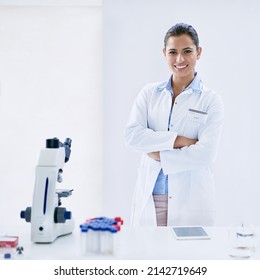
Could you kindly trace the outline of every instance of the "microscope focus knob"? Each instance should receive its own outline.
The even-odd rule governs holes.
[[[54,222],[57,223],[65,223],[67,219],[68,220],[72,218],[72,214],[71,211],[67,211],[66,208],[62,207],[57,207],[55,208],[54,217]]]
[[[26,210],[21,211],[20,214],[20,218],[25,219],[26,222],[31,222],[31,207],[27,207]]]
[[[71,211],[66,211],[64,214],[64,216],[66,220],[70,220],[72,218],[72,214]]]

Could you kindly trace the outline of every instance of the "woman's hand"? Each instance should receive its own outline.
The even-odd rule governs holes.
[[[148,155],[148,156],[154,160],[159,161],[160,161],[160,152],[151,152],[146,154]]]
[[[182,136],[177,136],[174,143],[173,144],[173,148],[182,148],[186,146],[189,146],[196,143],[199,140],[197,139],[193,139]]]

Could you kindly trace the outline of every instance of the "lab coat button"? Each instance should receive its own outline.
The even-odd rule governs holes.
[[[172,199],[172,196],[169,196],[169,199]]]

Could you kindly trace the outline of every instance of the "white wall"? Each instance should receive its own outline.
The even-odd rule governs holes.
[[[211,88],[217,91],[222,95],[225,105],[225,125],[218,159],[215,165],[215,170],[217,197],[217,215],[216,224],[221,225],[244,221],[250,223],[260,224],[260,186],[259,178],[260,159],[260,150],[258,142],[260,134],[259,85],[259,50],[260,2],[256,0],[246,1],[207,1],[199,0],[195,1],[155,0],[105,0],[103,8],[104,18],[103,25],[104,43],[104,85],[104,191],[106,199],[104,205],[106,213],[123,215],[128,223],[129,219],[131,200],[140,156],[125,149],[123,141],[123,132],[131,106],[135,97],[143,86],[148,83],[167,79],[170,73],[162,55],[163,39],[166,32],[171,26],[178,22],[186,22],[192,24],[198,31],[203,49],[203,53],[197,68],[204,82]]]
[[[44,5],[44,1],[35,1],[33,6],[27,1],[20,1],[18,7],[12,0],[13,6],[1,5],[3,1],[0,5],[0,82],[1,86],[0,103],[0,126],[1,130],[0,145],[0,224],[10,223],[18,225],[25,222],[19,218],[20,211],[31,205],[35,178],[34,172],[40,150],[44,147],[46,138],[58,137],[62,142],[67,137],[72,138],[72,149],[70,161],[64,167],[63,183],[56,187],[63,188],[73,188],[74,192],[71,197],[63,199],[63,206],[72,211],[77,223],[81,222],[90,217],[100,215],[102,201],[101,197],[102,177],[102,111],[101,78],[102,49],[101,42],[102,14],[100,1],[95,1],[99,4],[83,5],[83,1],[64,1],[69,5],[61,5],[59,0],[51,2],[56,6]]]
[[[32,1],[10,1],[1,0],[0,5],[0,116],[1,137],[0,172],[0,223],[24,223],[19,217],[20,210],[31,205],[34,181],[34,171],[40,150],[45,144],[45,138],[56,136],[63,140],[66,136],[73,139],[71,159],[65,166],[63,187],[75,188],[74,194],[63,202],[70,209],[78,222],[85,218],[102,214],[107,216],[120,215],[129,221],[131,200],[140,156],[127,150],[123,142],[123,132],[132,103],[139,90],[147,83],[167,79],[170,73],[162,55],[163,37],[170,26],[179,21],[189,22],[198,30],[204,51],[197,68],[206,85],[220,92],[225,103],[226,117],[218,161],[215,166],[218,205],[217,224],[228,224],[242,219],[259,224],[260,196],[258,177],[260,163],[258,142],[260,116],[258,90],[258,33],[260,5],[257,0],[232,2],[222,0],[211,3],[202,0],[181,2],[173,0],[156,1],[152,0],[103,0],[103,39],[101,39],[101,3],[88,5],[83,1]],[[104,66],[103,77],[103,98],[101,94],[102,62]]]

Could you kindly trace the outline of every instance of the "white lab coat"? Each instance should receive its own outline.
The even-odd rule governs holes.
[[[138,172],[132,207],[132,225],[142,225],[156,226],[155,208],[152,193],[156,180],[161,168],[164,174],[168,176],[168,225],[203,225],[207,226],[213,224],[215,207],[214,196],[214,183],[212,171],[212,164],[215,160],[224,116],[223,104],[220,96],[200,83],[200,92],[189,88],[176,97],[170,123],[170,128],[168,132],[168,121],[172,100],[171,93],[165,88],[158,90],[158,84],[151,84],[146,86],[137,97],[131,111],[125,133],[125,142],[127,146],[143,153]],[[199,140],[196,144],[179,149],[173,149],[173,143],[178,135]],[[160,151],[160,162],[154,160],[147,156],[148,152]]]

